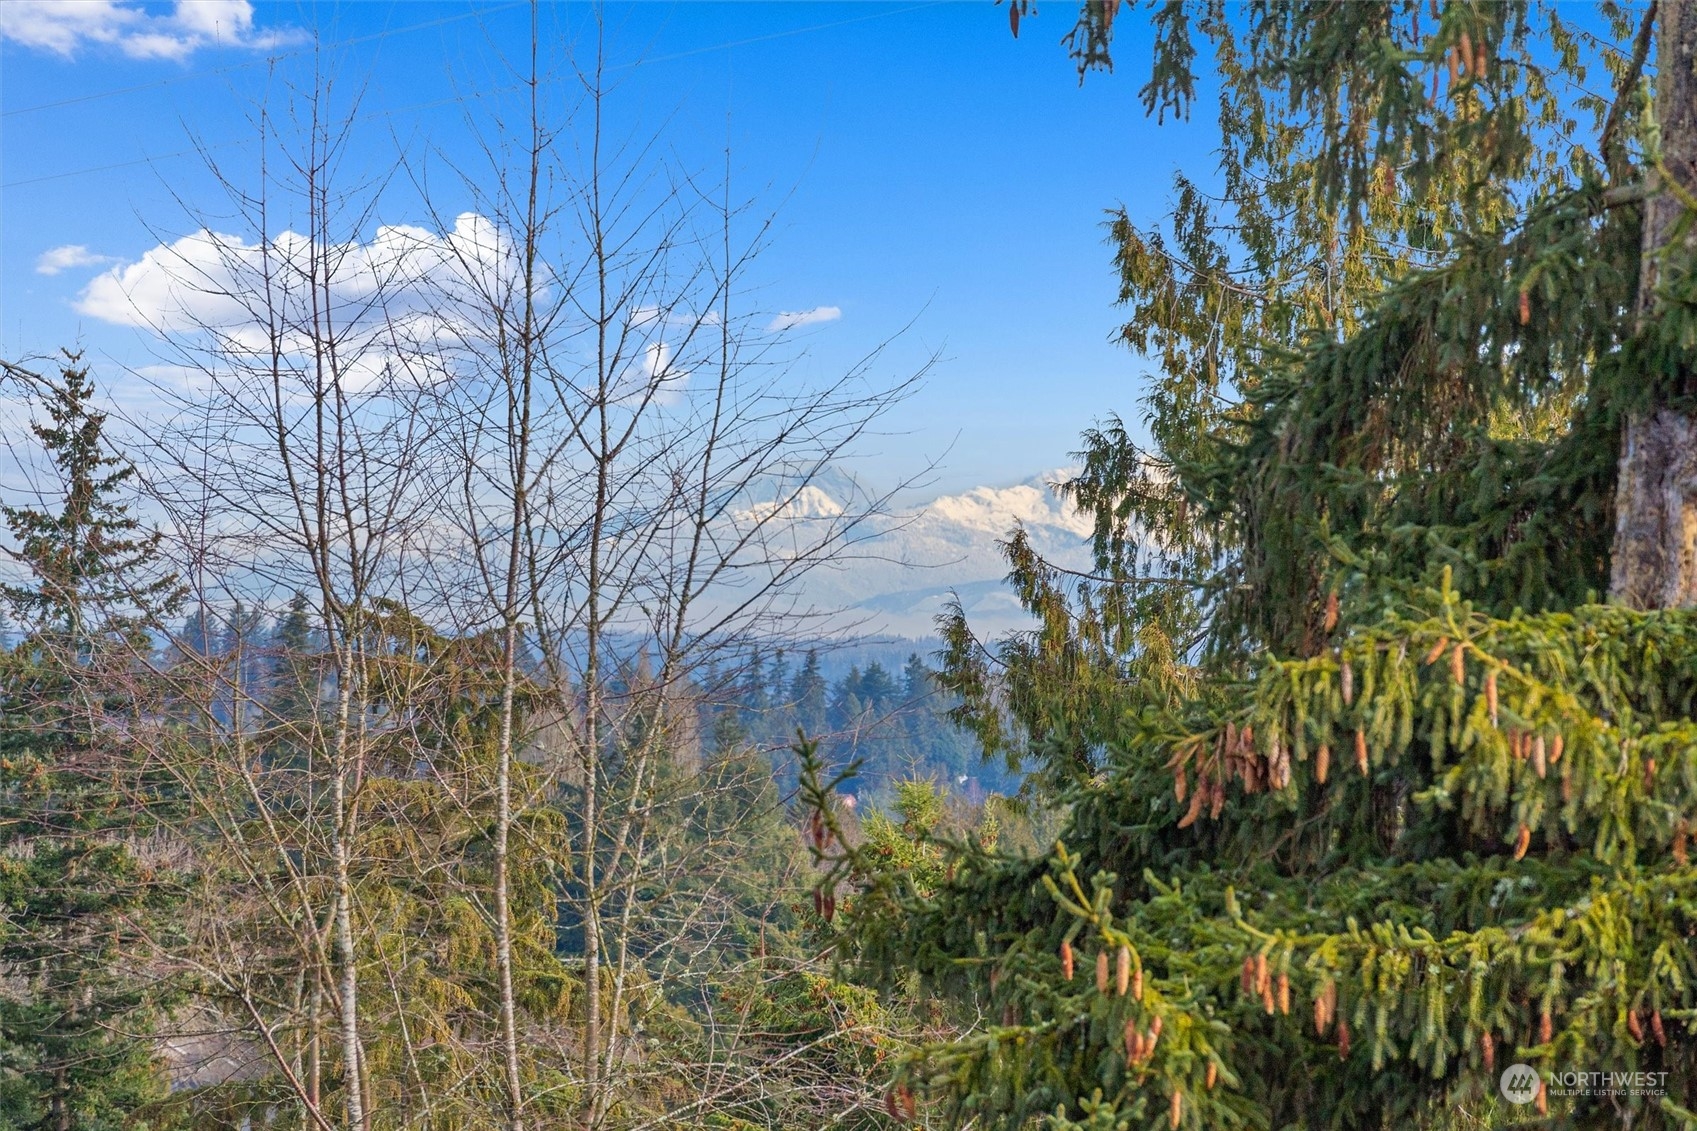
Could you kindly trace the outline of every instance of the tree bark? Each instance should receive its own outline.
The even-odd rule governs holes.
[[[1616,498],[1616,529],[1612,557],[1611,599],[1635,609],[1697,606],[1697,415],[1663,404],[1631,415],[1624,428]],[[1689,0],[1658,0],[1656,106],[1664,169],[1647,171],[1655,190],[1646,201],[1637,316],[1641,327],[1658,314],[1656,292],[1673,226],[1686,206],[1664,181],[1670,177],[1689,192],[1697,187],[1697,4]]]

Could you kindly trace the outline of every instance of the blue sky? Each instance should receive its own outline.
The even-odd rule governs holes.
[[[837,309],[841,316],[797,331],[815,366],[841,366],[910,324],[887,363],[894,372],[937,350],[945,360],[870,449],[863,471],[888,479],[942,456],[936,490],[1011,482],[1065,463],[1081,429],[1108,411],[1135,415],[1143,363],[1113,343],[1115,283],[1101,221],[1115,204],[1152,221],[1166,202],[1173,169],[1210,165],[1206,123],[1156,126],[1137,104],[1142,52],[1128,27],[1118,46],[1122,71],[1080,83],[1059,39],[1072,23],[1068,4],[1049,5],[1012,40],[1004,9],[975,3],[700,3],[655,1],[606,7],[607,54],[620,83],[609,111],[631,132],[657,131],[681,164],[717,171],[728,139],[736,184],[779,212],[775,244],[757,270],[771,310]],[[530,20],[526,6],[463,3],[254,4],[11,3],[0,14],[0,354],[13,358],[80,342],[110,381],[148,360],[148,342],[77,308],[92,279],[194,229],[190,213],[219,214],[221,199],[195,146],[241,175],[254,105],[284,82],[311,74],[310,39],[335,45],[337,83],[363,89],[361,153],[380,169],[397,150],[439,149],[445,160],[470,159],[461,102],[511,87],[500,57],[521,53]],[[562,42],[583,36],[593,9],[568,4],[544,10],[544,26]],[[402,199],[373,222],[423,224],[427,219]]]

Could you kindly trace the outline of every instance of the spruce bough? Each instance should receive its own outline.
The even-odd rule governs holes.
[[[1693,286],[1690,122],[1667,68],[1692,65],[1690,6],[1666,1],[1646,10],[1609,10],[1618,45],[1601,56],[1614,96],[1567,105],[1559,84],[1580,79],[1584,35],[1556,9],[1525,4],[1155,5],[1150,110],[1186,110],[1202,45],[1212,45],[1223,98],[1221,187],[1211,194],[1182,179],[1169,232],[1114,221],[1128,341],[1160,366],[1146,402],[1149,448],[1116,420],[1089,433],[1072,497],[1096,517],[1097,571],[1083,579],[1048,566],[1017,535],[1009,545],[1015,590],[1040,623],[1034,632],[983,643],[958,612],[945,623],[945,681],[968,700],[957,716],[1069,809],[1065,834],[1045,858],[1009,859],[967,842],[943,844],[947,882],[928,892],[852,849],[831,853],[845,949],[870,977],[918,977],[988,1023],[906,1059],[893,1082],[937,1125],[988,1127],[1697,1127],[1697,874],[1688,861],[1697,824],[1697,612],[1641,600],[1619,584],[1624,435],[1647,417],[1697,409],[1697,290]],[[1073,40],[1084,66],[1103,64],[1120,5],[1086,3]],[[1550,1086],[1557,1072],[1647,1073],[1648,1088],[1578,1096]],[[1524,1107],[1502,1097],[1498,1074],[1516,1062],[1534,1067],[1541,1086]],[[1594,112],[1595,152],[1571,145],[1574,110]]]

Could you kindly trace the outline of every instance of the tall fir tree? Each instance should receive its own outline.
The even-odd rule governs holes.
[[[814,735],[822,733],[827,725],[827,701],[828,685],[821,671],[817,650],[809,648],[789,687],[789,699],[793,706],[797,726],[806,733]]]
[[[155,798],[122,740],[127,725],[146,709],[148,627],[175,599],[176,586],[159,561],[158,534],[148,532],[120,499],[133,470],[108,447],[89,371],[67,352],[57,380],[36,379],[42,420],[32,426],[53,485],[37,505],[3,507],[13,557],[28,573],[2,590],[23,636],[0,660],[0,955],[7,977],[0,995],[0,1025],[6,1060],[0,1068],[0,1126],[59,1131],[164,1126],[170,1117],[160,1108],[151,1121],[141,1115],[165,1098],[166,1082],[149,1029],[168,997],[143,945],[174,898],[169,874],[141,843]]]
[[[833,879],[857,878],[843,939],[871,975],[921,979],[994,1023],[905,1059],[891,1087],[897,1109],[925,1102],[939,1124],[984,1127],[1280,1127],[1697,1127],[1697,874],[1688,861],[1697,808],[1697,621],[1688,607],[1697,484],[1678,436],[1697,408],[1697,289],[1693,269],[1697,9],[1666,0],[1644,9],[1448,3],[1153,5],[1155,60],[1144,95],[1150,111],[1186,111],[1211,47],[1223,145],[1217,193],[1184,178],[1165,232],[1119,216],[1111,229],[1128,317],[1123,338],[1159,366],[1146,403],[1149,447],[1117,420],[1088,433],[1074,499],[1096,516],[1097,575],[1082,580],[1052,568],[1017,537],[1010,548],[1014,586],[1040,627],[995,643],[979,642],[958,613],[946,625],[947,679],[987,749],[1032,759],[1071,816],[1053,852],[1025,860],[949,844],[944,883],[928,892],[854,848],[837,854]],[[1104,65],[1121,4],[1091,0],[1071,38],[1082,66]],[[1645,1073],[1607,1095],[1562,1073]],[[1501,1072],[1530,1065],[1530,1087],[1500,1090]]]

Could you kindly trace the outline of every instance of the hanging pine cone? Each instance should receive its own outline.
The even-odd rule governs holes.
[[[1131,956],[1129,947],[1122,944],[1117,950],[1115,964],[1115,980],[1116,994],[1123,997],[1129,989],[1131,969]]]
[[[1209,796],[1209,789],[1208,784],[1205,780],[1199,782],[1196,789],[1191,793],[1191,799],[1187,810],[1176,826],[1181,829],[1189,827],[1198,819]]]
[[[1066,981],[1071,981],[1074,975],[1074,956],[1072,947],[1068,941],[1063,940],[1060,947],[1060,957],[1063,975]]]
[[[1108,988],[1109,980],[1109,959],[1106,951],[1100,951],[1096,959],[1096,987],[1098,992],[1105,994]]]
[[[1316,766],[1315,771],[1316,779],[1319,784],[1325,784],[1329,775],[1330,752],[1329,745],[1323,743],[1319,748],[1316,755]]]

